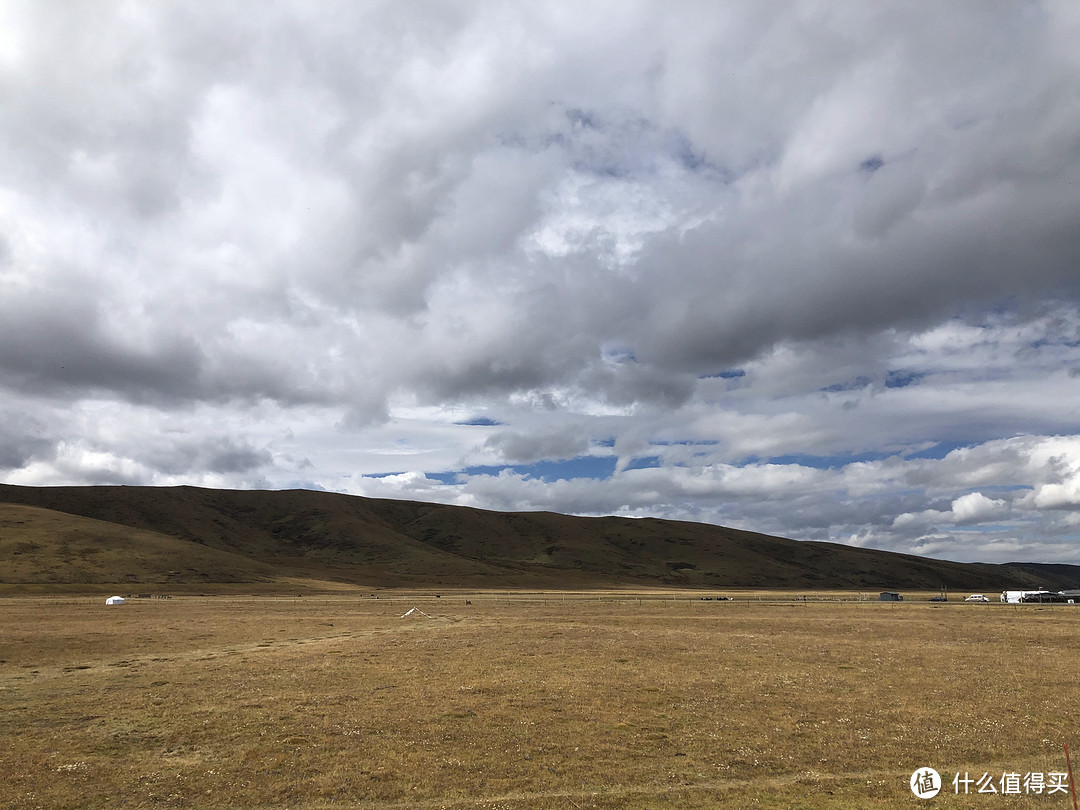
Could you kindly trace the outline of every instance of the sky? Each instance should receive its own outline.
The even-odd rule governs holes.
[[[0,482],[34,486],[108,484],[321,490],[509,510],[662,517],[965,561],[1080,562],[1080,39],[1080,3],[1062,2],[699,2],[263,1],[214,3],[3,0],[0,4]]]

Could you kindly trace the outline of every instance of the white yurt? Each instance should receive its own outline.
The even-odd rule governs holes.
[[[125,599],[120,596],[112,596],[107,598],[105,602],[106,605],[121,605],[125,603]]]

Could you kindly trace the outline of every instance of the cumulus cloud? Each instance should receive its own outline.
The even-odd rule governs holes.
[[[0,10],[0,415],[0,475],[16,483],[199,483],[226,486],[308,486],[491,506],[692,517],[803,537],[973,555],[968,528],[997,541],[977,547],[994,556],[1021,542],[1043,556],[1066,555],[1076,493],[1071,402],[1080,392],[1080,289],[1077,285],[1080,71],[1074,45],[1080,14],[1065,2],[999,6],[962,2],[927,11],[902,3],[677,5],[648,1],[631,4],[410,4],[225,6],[9,3]],[[569,484],[520,470],[449,478],[474,467],[609,456],[613,474]],[[1038,521],[1060,544],[1031,546]]]
[[[935,526],[942,523],[960,525],[980,523],[1004,516],[1007,512],[1007,503],[1002,499],[991,499],[979,492],[972,492],[953,500],[950,509],[946,511],[934,510],[925,510],[919,513],[902,513],[893,520],[893,528],[902,529],[915,525]]]

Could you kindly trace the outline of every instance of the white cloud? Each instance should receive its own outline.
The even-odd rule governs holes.
[[[287,2],[239,12],[232,6],[96,4],[92,10],[13,2],[0,9],[0,63],[5,67],[0,161],[0,477],[14,483],[197,483],[216,486],[306,486],[506,508],[661,515],[932,553],[1073,557],[1079,454],[1072,404],[1080,393],[1080,293],[1075,275],[1080,69],[1072,44],[1079,20],[1072,3],[953,4],[926,11],[904,3],[775,6],[747,2],[717,8],[646,1],[624,4],[403,4],[327,6]],[[545,481],[510,472],[444,484],[444,474],[479,466],[573,458],[610,459],[617,472],[607,480]]]
[[[1006,502],[1001,499],[991,499],[978,492],[974,492],[954,500],[952,504],[951,514],[955,522],[961,524],[982,522],[1003,516],[1006,512]]]
[[[902,513],[893,520],[893,527],[899,529],[921,525],[932,526],[944,523],[956,525],[975,524],[1004,518],[1008,513],[1008,503],[1002,499],[991,499],[979,492],[972,492],[953,500],[950,509],[946,511],[932,510],[925,510],[919,513]]]

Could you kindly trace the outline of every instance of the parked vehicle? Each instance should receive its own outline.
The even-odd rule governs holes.
[[[987,603],[990,601],[985,595],[981,594],[972,594],[965,598],[964,602],[979,603]]]

